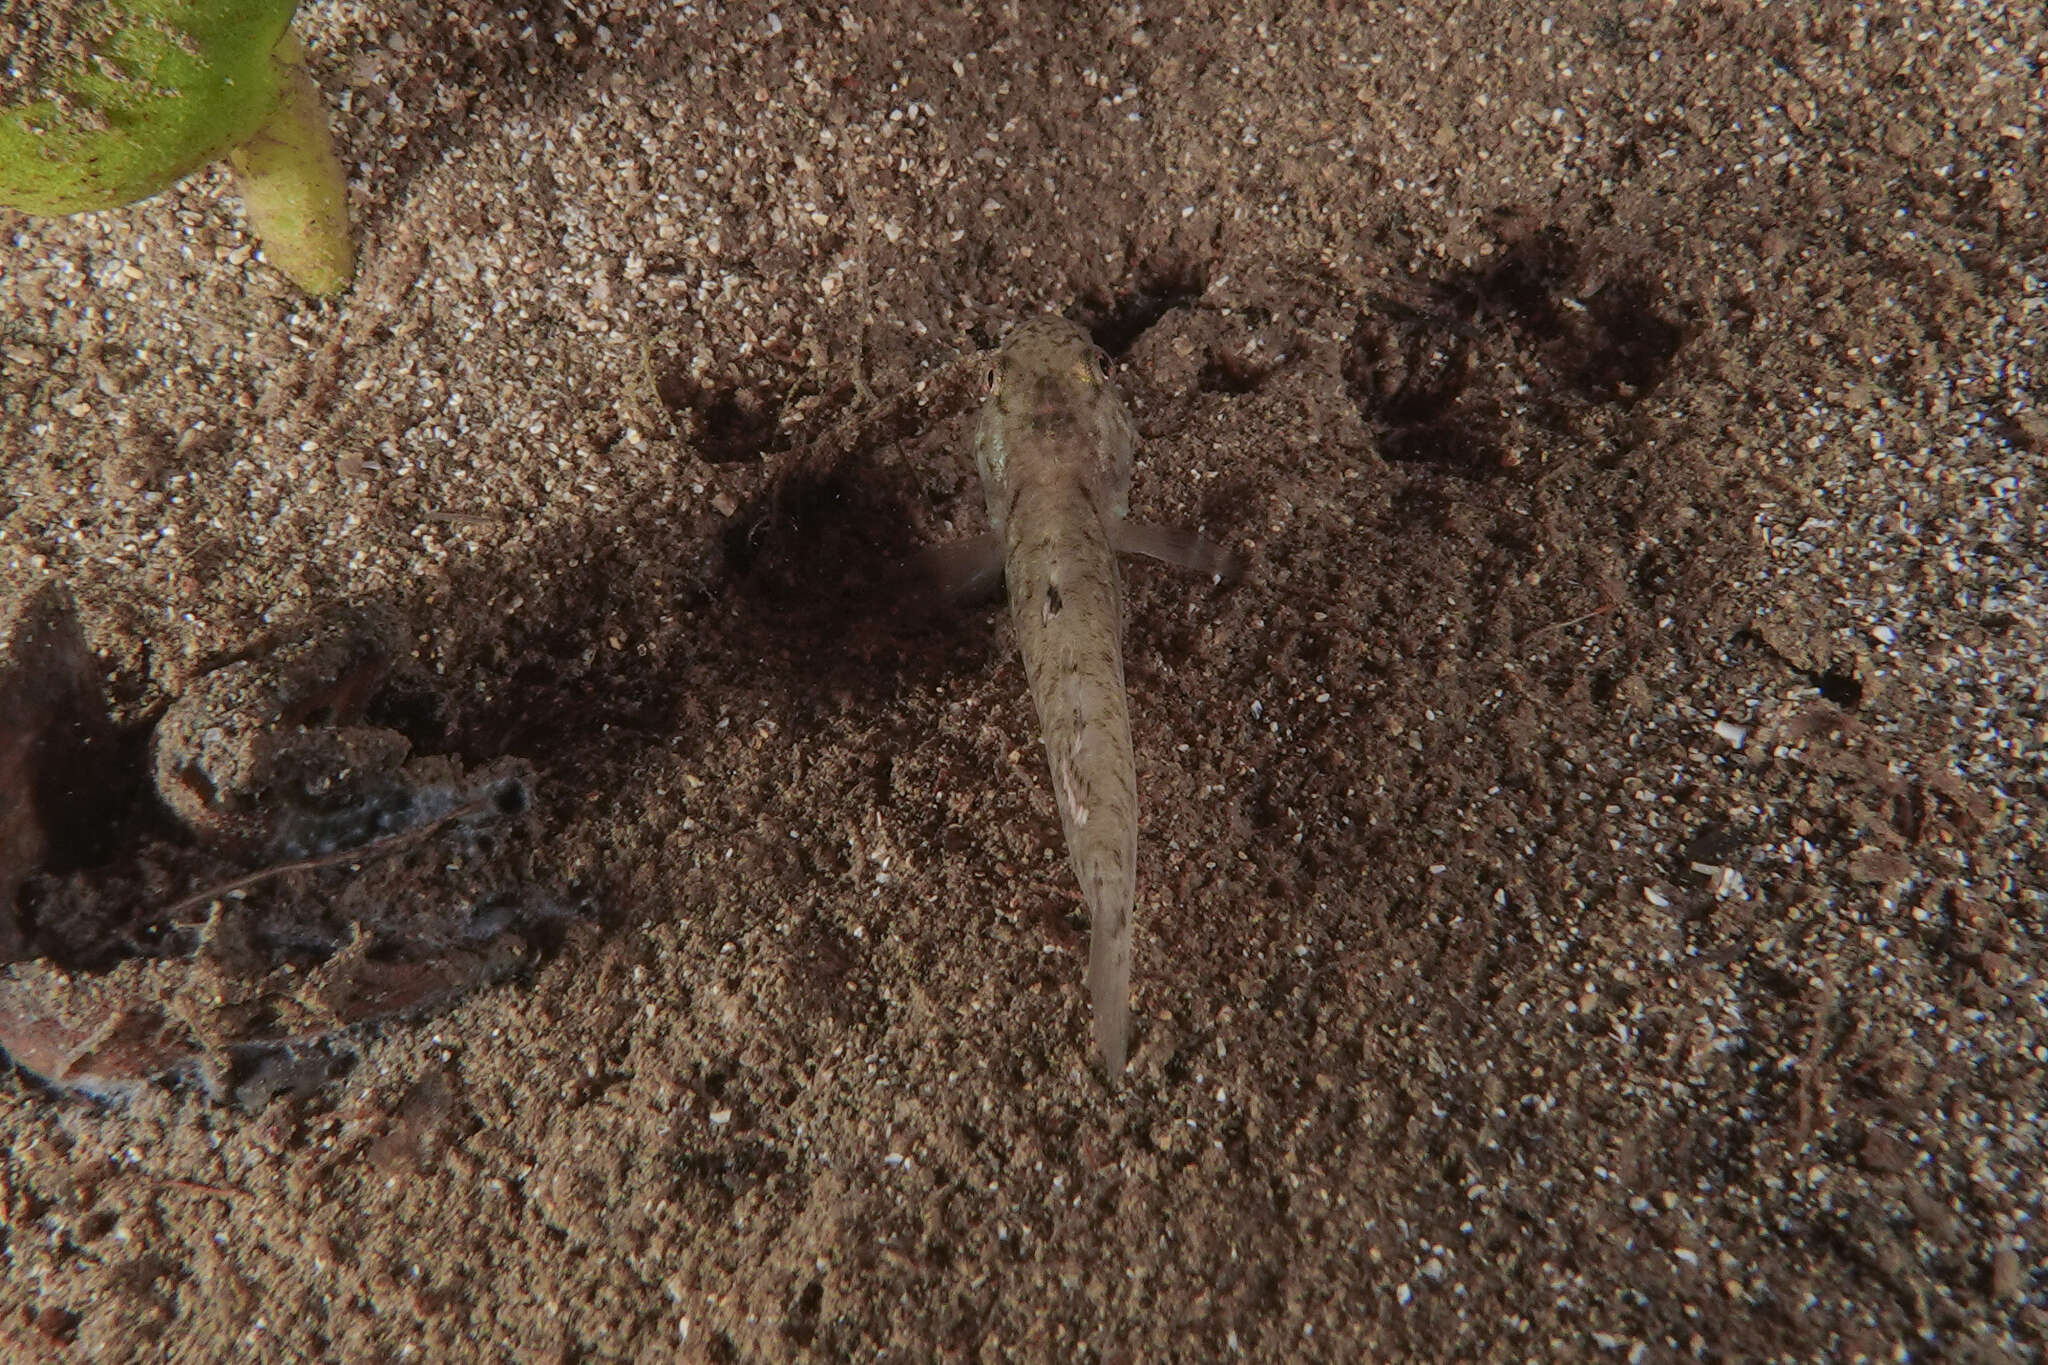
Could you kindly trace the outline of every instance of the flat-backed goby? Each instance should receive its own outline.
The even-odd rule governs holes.
[[[1090,914],[1089,983],[1099,1055],[1112,1081],[1122,1075],[1128,1046],[1138,819],[1136,780],[1121,649],[1124,609],[1116,554],[1139,553],[1221,580],[1237,573],[1236,556],[1195,533],[1126,521],[1137,431],[1100,352],[1083,329],[1058,317],[1041,316],[1017,326],[993,358],[974,444],[993,532],[945,551],[946,573],[956,591],[969,591],[1001,575],[1042,734],[1070,860]]]

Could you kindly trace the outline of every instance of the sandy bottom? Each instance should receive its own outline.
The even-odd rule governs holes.
[[[218,170],[132,209],[55,222],[0,216],[0,575],[16,612],[42,581],[64,585],[113,711],[88,763],[0,754],[0,774],[66,794],[6,931],[0,1023],[25,1065],[0,1080],[0,1353],[16,1358],[437,1360],[2032,1359],[2048,1337],[2043,1145],[2048,417],[2048,24],[2034,5],[1679,8],[1637,20],[1602,6],[1129,8],[1055,25],[1024,4],[964,9],[315,3],[299,19],[351,170],[364,267],[346,300],[313,305],[266,267]],[[1089,1066],[1085,930],[1008,626],[998,610],[931,610],[899,571],[913,551],[984,527],[967,447],[977,352],[1041,308],[1094,327],[1145,432],[1133,510],[1233,544],[1253,569],[1228,591],[1134,562],[1126,650],[1143,804],[1133,1069],[1114,1091]],[[277,771],[324,761],[362,785],[287,809]],[[373,858],[318,861],[368,802],[387,815]],[[312,865],[196,897],[289,856]]]

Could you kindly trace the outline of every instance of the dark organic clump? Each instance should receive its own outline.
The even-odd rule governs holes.
[[[348,1062],[341,1031],[368,1021],[427,1010],[504,976],[557,942],[571,914],[531,882],[517,830],[533,806],[533,771],[516,757],[472,769],[451,755],[413,753],[413,743],[445,728],[446,711],[401,651],[407,632],[391,612],[352,604],[276,634],[197,681],[167,709],[150,741],[154,792],[183,840],[142,833],[99,863],[65,872],[46,857],[22,899],[23,921],[0,977],[0,1046],[17,1065],[61,1089],[103,1099],[122,1098],[157,1080],[194,1081],[213,1097],[252,1107],[318,1086]],[[130,794],[100,787],[97,799],[123,805]],[[160,888],[178,881],[199,888],[168,898]]]

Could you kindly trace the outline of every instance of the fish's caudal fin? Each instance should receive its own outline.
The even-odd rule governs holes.
[[[1005,574],[1012,619],[1040,726],[1072,870],[1091,914],[1089,978],[1099,1050],[1112,1078],[1121,1073],[1127,1049],[1138,818],[1135,769],[1121,655],[1122,602],[1109,530],[1087,485],[1074,482],[1028,485],[1014,501],[1006,527]]]
[[[1128,1046],[1129,990],[1133,958],[1137,818],[1134,763],[1120,670],[1096,683],[1075,673],[1039,690],[1054,789],[1073,869],[1090,914],[1088,978],[1098,1052],[1112,1082],[1124,1069]]]
[[[1094,1015],[1097,1050],[1108,1077],[1113,1083],[1121,1078],[1126,1064],[1129,1034],[1129,988],[1132,959],[1132,940],[1128,908],[1092,907],[1088,980]]]

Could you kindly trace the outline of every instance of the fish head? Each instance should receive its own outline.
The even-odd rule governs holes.
[[[1058,316],[1046,315],[1027,320],[1011,332],[989,364],[976,443],[976,459],[994,518],[1007,490],[1019,479],[1074,478],[1086,481],[1108,513],[1120,517],[1126,513],[1136,433],[1120,392],[1110,377],[1108,358],[1084,329]]]

